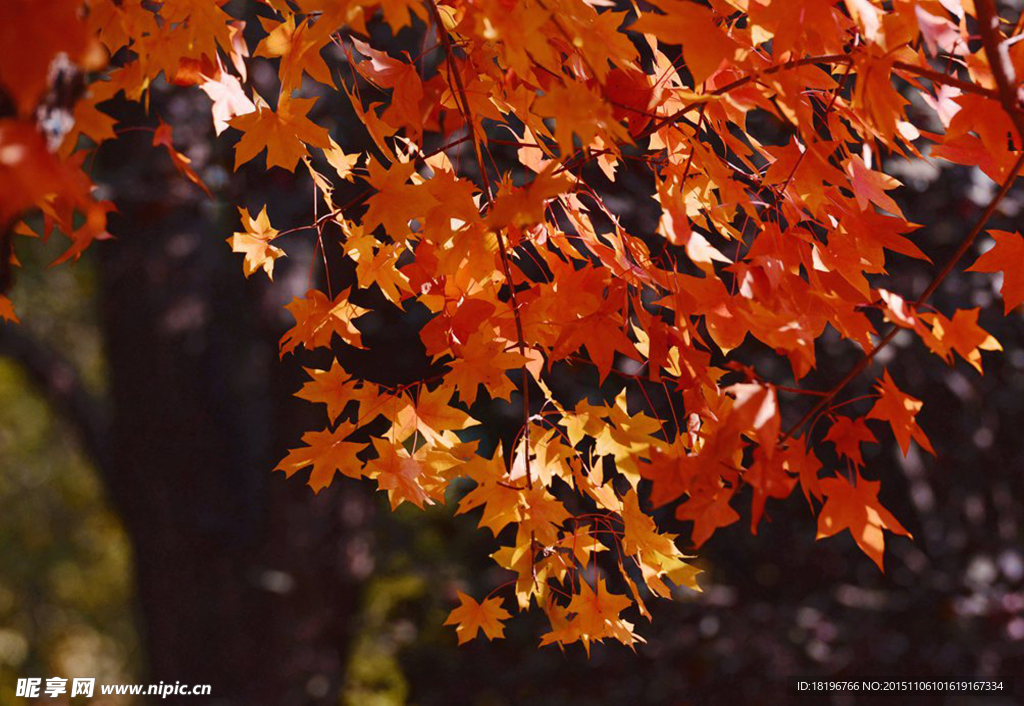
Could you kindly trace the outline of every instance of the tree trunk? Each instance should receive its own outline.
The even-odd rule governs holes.
[[[112,415],[102,474],[133,543],[141,633],[151,682],[212,685],[212,702],[231,704],[293,704],[337,701],[358,585],[355,568],[366,563],[358,548],[366,545],[360,532],[371,509],[365,493],[353,484],[338,484],[316,496],[298,480],[269,472],[288,444],[297,442],[309,405],[291,401],[299,366],[277,362],[274,326],[261,318],[251,300],[259,286],[245,281],[217,229],[195,206],[167,207],[165,198],[119,199],[120,214],[112,219],[111,230],[118,240],[101,249],[102,316],[108,357]]]

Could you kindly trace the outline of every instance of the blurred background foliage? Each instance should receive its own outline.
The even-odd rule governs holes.
[[[60,243],[18,242],[21,267],[13,295],[28,335],[73,364],[85,388],[109,407],[121,403],[114,380],[160,401],[123,413],[148,417],[137,455],[169,433],[175,446],[211,444],[228,459],[197,452],[195,460],[158,470],[145,460],[131,470],[136,486],[111,485],[76,433],[15,359],[0,358],[0,703],[12,703],[16,677],[96,676],[100,682],[215,681],[213,704],[368,704],[785,703],[788,675],[846,678],[1024,675],[1024,324],[1020,310],[1003,318],[996,277],[957,271],[932,299],[938,310],[980,305],[982,326],[1000,339],[1006,353],[985,356],[983,378],[962,362],[951,368],[903,333],[848,394],[862,396],[885,364],[901,388],[925,402],[919,420],[938,452],[934,459],[914,447],[905,459],[882,426],[875,429],[883,443],[865,447],[866,477],[883,480],[882,500],[916,539],[888,537],[885,575],[860,553],[847,534],[817,543],[813,517],[800,494],[769,507],[756,537],[744,520],[718,532],[700,551],[703,593],[680,590],[677,601],[651,603],[654,623],[638,622],[647,643],[636,648],[596,645],[589,660],[581,649],[537,648],[544,620],[533,614],[509,622],[506,640],[457,646],[454,630],[442,625],[459,589],[481,597],[507,579],[487,556],[497,546],[487,530],[476,529],[477,513],[456,517],[443,508],[388,510],[386,499],[345,478],[315,497],[302,481],[268,473],[314,413],[288,396],[302,383],[301,365],[324,364],[313,357],[276,361],[275,341],[289,320],[279,307],[309,286],[313,243],[294,235],[272,285],[258,278],[242,282],[240,263],[223,243],[236,222],[226,204],[267,207],[280,230],[313,220],[309,178],[251,165],[232,177],[230,139],[214,140],[205,96],[157,83],[151,110],[174,126],[176,146],[188,155],[218,198],[212,203],[177,174],[144,132],[129,132],[96,157],[97,177],[119,202],[114,241],[97,243],[77,265],[47,269]],[[952,252],[991,194],[992,184],[976,170],[892,158],[885,167],[904,182],[900,206],[919,224],[917,242],[938,263]],[[423,321],[413,309],[405,318],[386,311],[360,322],[376,353],[353,364],[372,365],[378,378],[417,379],[425,364],[416,334]],[[634,232],[654,232],[643,176],[625,169],[616,185],[586,170]],[[167,376],[185,357],[203,374],[195,388],[181,391],[217,429],[209,442],[179,430],[162,388],[196,378]],[[155,655],[154,581],[164,581],[180,598],[168,620],[182,638],[172,649],[199,652],[206,666]],[[315,115],[349,152],[367,147],[348,106],[324,86],[309,84],[305,95],[321,95]],[[855,347],[827,335],[806,386],[826,389],[857,359]],[[481,407],[487,444],[498,443],[523,415],[517,401]],[[930,278],[930,265],[892,256],[890,285],[898,292],[919,293]],[[142,347],[121,350],[116,327],[144,329],[150,321],[126,317],[138,299],[159,325]],[[571,397],[598,393],[593,370],[564,368],[560,385]],[[752,344],[739,359],[784,378],[788,367],[771,352]],[[1018,186],[991,227],[1019,230],[1022,199]],[[114,106],[123,125],[154,125],[156,119],[122,103]],[[949,703],[1019,703],[1017,694],[954,697]],[[397,37],[375,37],[379,47],[413,46],[419,37],[409,30]],[[662,527],[689,536],[670,508],[657,514]],[[254,58],[251,79],[262,93],[271,73]],[[352,277],[329,241],[337,286]],[[181,553],[161,554],[152,547],[183,537]],[[784,125],[759,125],[767,139],[784,140]],[[133,512],[135,496],[152,489],[154,504]],[[788,397],[783,406],[796,419],[807,401]],[[600,392],[613,397],[625,384],[613,375]],[[826,444],[817,445],[826,465],[837,463]],[[336,47],[331,61],[344,66],[345,54]],[[134,355],[150,365],[126,370]],[[640,393],[630,388],[630,403],[641,409]],[[448,504],[453,507],[464,488],[454,487]],[[128,251],[150,259],[116,259]],[[868,401],[848,411],[866,413]]]
[[[8,358],[0,357],[0,512],[0,652],[0,703],[14,701],[12,686],[20,675],[94,674],[107,682],[123,682],[139,670],[132,602],[131,558],[129,544],[118,517],[112,512],[100,481],[73,433],[31,383],[21,365]],[[25,328],[35,337],[73,362],[90,388],[102,393],[106,374],[95,310],[96,272],[88,262],[74,268],[45,268],[60,252],[60,243],[55,241],[20,249],[25,266],[12,295],[24,302]]]

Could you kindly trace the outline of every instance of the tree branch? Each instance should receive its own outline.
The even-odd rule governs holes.
[[[808,65],[829,63],[836,64],[853,64],[853,56],[848,54],[832,54],[796,59],[773,65],[762,70],[737,79],[712,91],[709,95],[716,96],[723,95],[754,81],[761,77]],[[978,85],[932,69],[901,61],[895,61],[892,66],[896,70],[906,72],[934,82],[959,88],[963,92],[976,94],[993,99],[999,99],[999,93]],[[636,139],[642,139],[677,121],[690,112],[699,108],[704,102],[693,102],[653,123],[640,133]]]
[[[487,172],[471,109],[461,76],[455,63],[450,37],[434,0],[426,0],[443,46],[452,81],[455,85],[458,98],[457,104],[461,102],[460,110],[467,124],[484,184],[484,194],[488,205],[493,205],[493,198],[489,176]],[[520,315],[516,291],[511,272],[504,235],[500,229],[495,229],[501,266],[510,292],[510,300],[516,332],[519,352],[525,359],[526,351],[524,331]],[[529,488],[533,487],[530,460],[530,411],[529,374],[525,361],[521,368],[524,408],[524,428],[525,448],[524,455],[526,478]]]
[[[998,27],[998,17],[993,0],[976,0],[975,5],[983,47],[998,87],[998,92],[992,97],[998,100],[1016,127],[1019,140],[1024,139],[1024,118],[1017,100],[1016,91],[1010,80],[1013,68],[1004,52],[1004,38]],[[1014,183],[1024,164],[1023,151],[1001,185],[974,226],[951,256],[914,303],[915,310],[928,300],[970,248]],[[899,329],[893,325],[870,351],[865,354],[818,402],[783,434],[782,440],[792,437],[806,423],[828,406],[837,394],[841,391],[866,368],[878,353],[892,341]]]
[[[974,242],[1009,191],[1024,165],[1024,153],[1022,153],[972,229],[961,242],[957,249],[931,281],[914,303],[914,309],[919,308],[937,289]],[[828,406],[837,394],[841,391],[865,369],[879,352],[891,342],[900,328],[894,325],[870,351],[865,354],[818,402],[782,435],[782,441],[792,437],[807,422]]]
[[[999,17],[996,11],[994,0],[975,0],[975,6],[983,47],[998,88],[999,99],[1004,109],[1014,123],[1018,133],[1018,140],[1024,139],[1024,116],[1020,111],[1016,88],[1012,83],[1015,79],[1013,66],[1006,51],[1005,39],[999,28]]]

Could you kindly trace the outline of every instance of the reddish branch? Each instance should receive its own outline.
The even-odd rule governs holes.
[[[972,229],[960,244],[956,251],[946,262],[914,304],[915,308],[920,307],[937,289],[974,242],[1014,183],[1019,172],[1024,165],[1024,153],[1022,153],[1012,168],[996,194],[990,201],[985,210]],[[890,343],[898,332],[899,327],[893,326],[870,351],[866,353],[850,371],[834,386],[804,415],[783,434],[783,440],[792,437],[801,427],[829,405],[836,395],[840,392],[866,368],[878,353]]]
[[[709,95],[720,96],[751,83],[761,77],[804,66],[818,64],[852,64],[854,59],[851,54],[831,54],[795,59],[771,66],[763,70],[744,76],[714,90]],[[971,82],[962,80],[948,74],[925,67],[901,61],[892,63],[895,70],[906,72],[936,83],[955,87],[966,93],[972,93],[994,99],[1000,98],[998,92],[987,89]],[[704,101],[692,103],[648,126],[636,139],[642,139],[673,123],[702,105]]]
[[[1018,134],[1018,141],[1024,138],[1024,116],[1021,112],[1016,89],[1011,80],[1015,73],[1007,52],[1005,40],[999,28],[999,18],[995,8],[994,0],[975,0],[975,6],[983,47],[998,88],[999,100],[1016,127]]]
[[[457,104],[461,103],[460,110],[467,125],[484,185],[484,194],[489,206],[494,203],[489,176],[483,158],[480,143],[476,131],[476,126],[462,79],[455,62],[450,36],[444,24],[435,0],[428,0],[427,4],[443,46],[450,77],[456,88]],[[517,343],[520,355],[526,358],[525,336],[519,310],[516,291],[508,258],[506,243],[504,236],[500,229],[496,229],[500,263],[510,294],[510,300],[517,337]],[[525,360],[521,368],[524,413],[524,437],[525,445],[524,456],[526,477],[528,486],[533,487],[530,460],[530,411],[529,374]]]
[[[998,17],[995,11],[993,0],[975,0],[982,42],[999,89],[993,97],[999,100],[1003,108],[1012,119],[1021,139],[1024,139],[1024,120],[1016,96],[1016,89],[1011,85],[1008,75],[1008,62],[1002,49],[1004,39],[998,28]],[[925,303],[952,271],[956,264],[968,251],[1011,188],[1024,165],[1024,152],[1022,152],[974,226],[914,303],[914,309]],[[784,433],[783,440],[793,436],[806,423],[815,417],[830,404],[834,397],[862,372],[880,351],[892,341],[899,329],[895,325],[817,403]]]

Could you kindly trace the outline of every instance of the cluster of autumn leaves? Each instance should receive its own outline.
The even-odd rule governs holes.
[[[872,356],[890,337],[877,322],[911,330],[947,362],[955,352],[981,372],[981,351],[1000,347],[977,323],[978,310],[928,311],[924,299],[880,288],[891,254],[928,260],[891,193],[900,183],[876,165],[886,155],[975,165],[1008,189],[1017,175],[1020,140],[985,50],[972,41],[973,3],[956,0],[725,0],[651,0],[652,7],[572,0],[264,0],[248,24],[208,0],[54,0],[54,13],[38,13],[28,0],[10,0],[0,10],[0,28],[17,27],[0,68],[0,86],[15,100],[16,117],[0,119],[0,187],[13,196],[0,203],[0,221],[13,223],[30,205],[42,209],[46,225],[72,239],[65,260],[105,234],[106,203],[94,201],[83,157],[115,132],[100,104],[119,94],[143,101],[157,77],[207,93],[216,131],[236,133],[235,168],[266,154],[266,169],[306,170],[325,214],[304,230],[310,239],[339,241],[361,289],[377,289],[394,308],[417,301],[432,313],[420,334],[428,356],[445,364],[442,376],[394,389],[357,377],[335,360],[329,369],[312,369],[298,396],[327,408],[324,428],[308,431],[277,467],[289,475],[310,469],[309,484],[318,491],[341,475],[374,479],[393,506],[443,504],[460,478],[472,483],[457,512],[474,512],[501,543],[492,558],[513,577],[480,602],[462,592],[449,620],[463,640],[501,636],[509,607],[543,609],[552,624],[542,643],[641,641],[623,611],[650,617],[644,600],[699,586],[676,537],[657,529],[650,508],[674,504],[676,517],[693,523],[688,546],[699,547],[747,505],[755,533],[769,499],[783,500],[798,486],[818,518],[819,538],[847,531],[881,569],[885,532],[909,534],[878,501],[879,483],[863,478],[862,444],[877,442],[868,420],[886,422],[905,454],[911,441],[935,453],[915,419],[922,406],[884,371],[862,417],[831,403],[840,388],[811,395],[822,402],[798,424],[784,431],[777,381],[728,360],[751,337],[787,358],[796,384],[817,364],[815,343],[830,327]],[[363,345],[358,319],[368,312],[342,293],[313,289],[287,306],[296,323],[281,339],[281,352]],[[36,111],[49,83],[44,67],[62,53],[96,78],[69,111],[74,121],[52,148],[36,128]],[[468,409],[483,396],[520,402],[524,417],[508,453],[484,457],[464,432],[476,423]],[[242,229],[228,239],[247,275],[272,272],[285,251],[266,211],[241,210]],[[548,384],[555,363],[595,367],[602,381],[614,374],[645,399],[562,401]],[[313,83],[344,93],[374,146],[364,153],[344,151],[347,138],[311,121]],[[1018,233],[992,231],[995,246],[973,264],[977,272],[1003,271],[1006,312],[1024,300],[1024,241]],[[625,167],[645,172],[660,214],[654,232],[629,232],[622,207],[607,199]],[[420,36],[417,53],[385,51],[364,38],[379,24]],[[153,135],[185,177],[206,189],[162,120]],[[256,60],[277,70],[277,96],[257,94],[247,73]],[[1017,75],[1024,75],[1024,43],[1006,42],[1002,53]],[[337,204],[333,193],[342,180],[364,185],[363,197]],[[644,390],[662,386],[671,413],[658,415]],[[768,120],[787,139],[763,144],[755,126]],[[834,461],[823,466],[810,437],[820,431]],[[0,294],[0,318],[16,318],[10,300]],[[368,424],[388,431],[357,443]],[[924,99],[908,114],[908,94]]]

